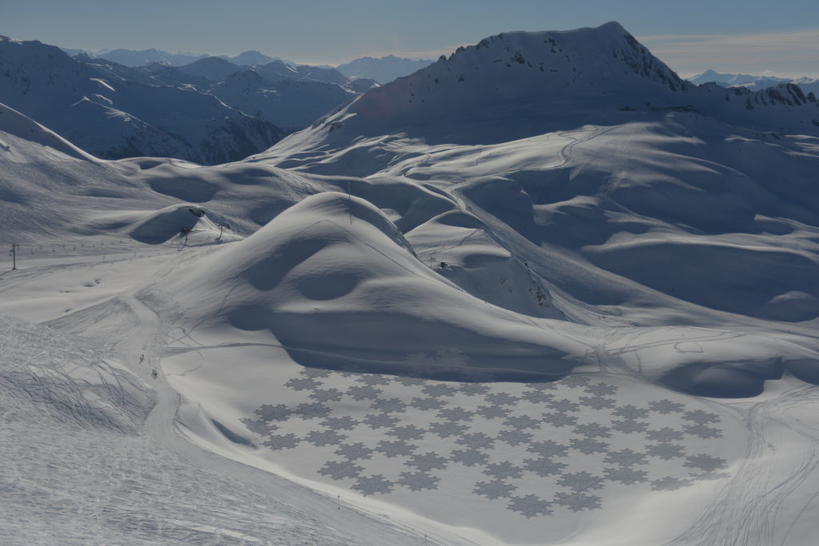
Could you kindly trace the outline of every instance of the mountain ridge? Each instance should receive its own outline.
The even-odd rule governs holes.
[[[293,140],[324,140],[341,145],[361,135],[370,136],[400,133],[425,139],[429,143],[455,142],[464,144],[496,142],[594,123],[619,123],[650,112],[688,111],[761,130],[790,131],[813,135],[819,125],[819,106],[814,95],[804,93],[790,85],[756,92],[705,85],[697,86],[681,78],[615,21],[600,26],[569,31],[518,32],[497,34],[458,50],[427,67],[368,92],[311,128],[312,135],[293,136]]]
[[[394,55],[388,55],[381,57],[366,56],[335,66],[339,71],[352,78],[363,78],[372,79],[383,85],[396,79],[410,74],[433,63],[434,60],[401,58]]]
[[[797,85],[806,93],[819,93],[819,79],[806,77],[796,78],[788,78],[773,76],[726,73],[720,73],[710,69],[692,77],[688,80],[699,85],[707,83],[715,83],[723,87],[745,87],[753,91],[757,91],[768,88],[790,83]]]
[[[152,85],[141,78],[131,79],[132,69],[124,67],[103,70],[98,66],[73,59],[58,48],[36,41],[25,42],[6,40],[0,43],[0,101],[43,123],[94,155],[109,158],[117,158],[135,155],[173,156],[202,163],[219,163],[239,159],[267,147],[284,134],[273,124],[253,118],[226,105],[214,97],[188,89]]]

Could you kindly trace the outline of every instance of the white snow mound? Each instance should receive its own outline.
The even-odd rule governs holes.
[[[185,317],[198,316],[212,327],[228,326],[244,331],[270,331],[299,364],[338,369],[468,379],[557,378],[572,370],[585,348],[580,344],[514,313],[493,306],[468,295],[420,263],[398,229],[379,210],[364,200],[331,191],[308,198],[288,209],[248,239],[200,260],[176,289]],[[447,354],[431,365],[424,354]]]

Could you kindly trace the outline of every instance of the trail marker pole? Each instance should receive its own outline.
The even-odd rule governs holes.
[[[13,265],[12,270],[16,270],[16,252],[18,245],[19,244],[13,243],[12,242],[10,254],[12,255]]]
[[[224,222],[219,222],[218,226],[219,226],[220,230],[219,234],[216,240],[217,242],[221,242],[223,234],[225,230],[229,230],[231,229],[230,225]]]

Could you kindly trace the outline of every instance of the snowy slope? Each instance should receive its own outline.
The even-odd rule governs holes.
[[[498,35],[366,95],[247,161],[212,166],[152,158],[99,161],[9,108],[0,115],[0,214],[9,220],[3,236],[24,242],[21,269],[0,275],[0,312],[84,337],[121,359],[158,393],[158,405],[144,427],[155,449],[193,458],[193,467],[166,462],[181,507],[203,496],[216,522],[206,529],[192,513],[167,505],[176,526],[208,533],[214,540],[303,542],[487,544],[813,544],[817,490],[817,443],[819,204],[814,186],[818,154],[815,101],[788,86],[759,94],[683,82],[616,23],[592,30]],[[200,470],[216,477],[211,491],[184,489]],[[228,526],[224,513],[249,503],[260,508]],[[55,506],[36,502],[30,519],[40,522]],[[168,538],[165,524],[144,531],[145,540]],[[75,251],[37,252],[65,239]],[[120,511],[141,501],[134,496],[110,501]],[[231,500],[223,495],[226,476],[239,479]],[[284,536],[263,514],[280,513]],[[101,257],[114,241],[128,246]],[[65,439],[67,453],[87,453]],[[180,228],[194,229],[186,244]],[[286,497],[292,508],[268,500]],[[316,521],[312,536],[302,523]],[[229,238],[216,229],[229,223]]]
[[[303,365],[452,378],[562,377],[578,364],[586,346],[549,330],[548,325],[533,327],[530,321],[466,295],[417,260],[398,229],[369,202],[327,191],[289,208],[246,240],[195,264],[183,284],[173,289],[187,314],[196,313],[201,327],[228,325],[246,331],[269,331]],[[425,352],[451,353],[451,360],[429,368],[416,358]]]
[[[674,297],[717,310],[774,320],[803,321],[819,317],[815,236],[819,206],[812,180],[816,167],[817,102],[791,85],[756,93],[711,87],[696,88],[680,80],[615,24],[569,33],[509,34],[488,39],[418,73],[372,91],[342,110],[255,158],[304,172],[339,173],[389,180],[416,180],[456,194],[467,204],[500,221],[534,245],[558,247],[597,266]],[[613,289],[602,285],[590,291],[567,277],[567,288],[588,303],[623,302],[629,296],[600,297]],[[618,106],[643,95],[657,106],[625,109]],[[621,59],[620,63],[600,60],[607,51]],[[481,82],[459,94],[458,87],[476,79]],[[506,86],[515,93],[514,100],[500,96]],[[701,106],[673,108],[659,106],[690,103]],[[785,137],[789,122],[796,134]],[[509,62],[494,62],[503,54]]]
[[[181,227],[194,227],[187,222],[196,221],[196,230],[217,231],[216,224],[230,224],[232,233],[238,236],[249,234],[276,214],[308,193],[320,192],[321,184],[313,185],[279,169],[239,163],[209,168],[178,160],[159,158],[140,158],[117,161],[102,161],[80,150],[46,128],[10,108],[0,105],[0,157],[3,167],[0,177],[0,198],[4,212],[3,241],[22,243],[44,237],[53,240],[79,240],[85,237],[99,237],[106,240],[137,239],[166,240],[178,237]],[[187,209],[206,212],[203,216],[194,216]],[[168,216],[182,215],[175,220],[161,221]]]
[[[159,357],[151,352],[155,327],[139,319],[149,310],[132,297],[112,301],[106,324],[84,324],[82,330],[90,337],[4,317],[0,318],[0,452],[5,462],[0,472],[4,493],[0,506],[0,540],[5,544],[192,544],[261,544],[273,541],[290,544],[423,544],[422,536],[346,507],[339,512],[336,502],[273,476],[202,452],[175,435],[172,418],[176,402],[175,394],[148,374]],[[128,327],[130,334],[101,342],[100,326],[109,334]],[[110,271],[96,270],[97,278],[108,280]],[[51,268],[46,265],[33,274],[37,277]],[[148,357],[140,361],[135,350]],[[71,320],[74,329],[81,321]]]
[[[286,80],[313,81],[338,84],[342,85],[347,83],[349,79],[339,71],[330,67],[291,64],[280,60],[274,60],[266,64],[256,67],[257,71],[265,77],[273,81]]]
[[[237,72],[207,88],[208,92],[235,108],[261,119],[273,122],[284,128],[300,129],[356,97],[357,93],[367,89],[355,90],[347,86],[306,79],[282,79],[278,81],[271,81],[256,71],[248,70]]]

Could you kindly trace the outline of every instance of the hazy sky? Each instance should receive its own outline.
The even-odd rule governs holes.
[[[472,44],[489,35],[512,30],[562,30],[617,20],[673,68],[685,76],[711,67],[722,71],[765,72],[787,75],[819,75],[819,0],[631,0],[490,0],[228,0],[0,0],[0,33],[19,39],[36,39],[56,45],[94,50],[109,48],[157,49],[231,55],[249,49],[300,62],[336,64],[363,55],[393,54],[416,57],[434,57],[463,44]]]

